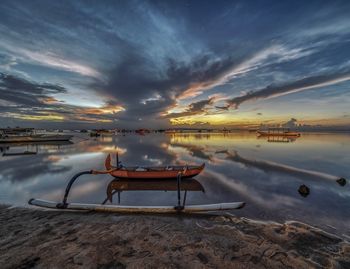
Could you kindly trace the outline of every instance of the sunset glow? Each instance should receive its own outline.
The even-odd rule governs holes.
[[[0,118],[2,126],[21,125],[42,127],[54,120],[56,128],[71,126],[88,128],[97,125],[106,128],[186,128],[220,128],[229,127],[242,128],[270,124],[284,124],[293,118],[300,124],[345,128],[349,128],[350,78],[349,49],[350,23],[348,5],[316,5],[307,2],[302,11],[295,4],[271,5],[271,10],[267,10],[258,3],[222,3],[216,7],[214,3],[170,3],[144,2],[141,7],[132,3],[111,3],[107,10],[103,3],[93,2],[93,14],[89,3],[82,1],[67,4],[43,2],[39,4],[23,1],[5,1],[0,8]],[[53,9],[62,11],[52,16],[47,16]],[[299,22],[295,22],[294,12],[298,12]]]

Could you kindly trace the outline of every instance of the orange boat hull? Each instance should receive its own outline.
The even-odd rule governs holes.
[[[137,179],[176,179],[180,171],[135,171],[119,170],[115,170],[110,173],[112,176],[120,178]],[[189,178],[193,177],[197,175],[204,169],[200,167],[196,169],[190,169],[184,172],[182,172],[182,178]]]
[[[146,168],[148,167],[142,168],[146,171],[138,171],[136,170],[132,171],[127,168],[113,169],[113,166],[111,164],[111,160],[110,155],[108,155],[105,162],[105,166],[107,170],[110,170],[109,174],[113,176],[118,178],[137,179],[176,179],[180,172],[182,178],[190,178],[195,176],[202,172],[205,166],[204,162],[201,166],[189,166],[191,167],[186,166],[173,168],[173,170],[162,169],[157,167],[153,168],[152,167]]]

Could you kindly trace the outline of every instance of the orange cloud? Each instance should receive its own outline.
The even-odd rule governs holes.
[[[104,105],[106,106],[95,108],[83,108],[79,109],[79,112],[85,114],[93,114],[97,115],[110,114],[115,114],[121,111],[122,111],[126,110],[120,105],[110,104]]]

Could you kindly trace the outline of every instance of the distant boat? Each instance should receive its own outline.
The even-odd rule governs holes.
[[[250,128],[249,127],[248,132],[256,132],[260,129],[256,128]]]
[[[168,134],[174,134],[178,132],[175,130],[165,130],[165,133]]]
[[[74,136],[70,135],[59,135],[51,134],[53,135],[43,134],[37,134],[35,133],[35,129],[31,128],[18,128],[10,129],[12,128],[7,128],[5,129],[0,129],[0,143],[10,143],[31,142],[38,142],[59,141],[68,141]]]
[[[5,142],[1,143],[0,150],[1,152],[1,148],[7,147],[9,148],[26,146],[30,145],[35,146],[58,146],[69,145],[73,144],[73,142],[69,140],[66,140],[62,141],[34,141],[26,142],[28,141],[22,142]]]
[[[300,133],[295,131],[290,131],[290,129],[288,128],[270,128],[266,131],[258,130],[257,133],[258,136],[290,136],[299,137],[300,135]]]
[[[146,133],[150,133],[150,130],[146,129],[137,129],[139,130],[135,130],[135,134],[136,133],[140,135],[145,135]]]
[[[114,136],[115,134],[115,132],[111,130],[101,129],[97,129],[90,132],[90,134],[91,137],[108,136]]]

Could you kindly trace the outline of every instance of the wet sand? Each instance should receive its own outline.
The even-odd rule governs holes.
[[[67,212],[38,210],[0,206],[0,268],[141,268],[350,268],[350,244],[340,238],[299,222],[289,222],[284,224],[259,222],[231,216],[193,215],[164,216],[158,215],[124,215],[84,212]]]

